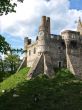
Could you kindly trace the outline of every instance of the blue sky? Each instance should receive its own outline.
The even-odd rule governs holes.
[[[70,9],[73,9],[82,10],[82,0],[70,0]]]
[[[3,36],[5,36],[6,40],[11,46],[13,48],[22,48],[24,44],[23,39],[22,39],[19,37],[15,37],[6,33],[3,33]]]
[[[45,15],[51,17],[51,30],[52,34],[60,34],[60,32],[66,29],[69,29],[76,30],[76,26],[75,21],[79,19],[77,18],[80,16],[82,20],[82,0],[51,0],[48,2],[47,2],[44,0],[24,0],[24,2],[23,4],[19,3],[17,9],[16,8],[17,12],[15,13],[9,14],[5,16],[5,15],[0,18],[0,23],[1,27],[0,34],[2,34],[11,45],[14,48],[23,48],[24,43],[23,45],[24,37],[26,36],[30,37],[33,41],[34,40],[38,33],[38,28],[40,23],[41,17],[41,16]]]

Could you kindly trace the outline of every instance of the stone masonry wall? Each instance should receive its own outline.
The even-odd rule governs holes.
[[[62,40],[52,39],[51,38],[50,45],[50,54],[52,61],[54,67],[58,68],[59,66],[59,62],[61,62],[61,67],[66,67],[66,58],[65,45],[62,45]]]
[[[28,67],[32,67],[34,61],[38,55],[37,49],[38,47],[37,46],[37,42],[35,42],[35,43],[27,46],[27,65]]]

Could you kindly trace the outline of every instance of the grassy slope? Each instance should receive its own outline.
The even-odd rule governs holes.
[[[2,90],[9,91],[14,88],[19,84],[20,84],[25,81],[26,76],[28,72],[29,68],[25,68],[21,70],[20,69],[19,73],[14,74],[5,80],[1,83],[0,84],[0,94],[2,94]]]
[[[18,76],[12,76],[6,80],[2,83],[1,84],[0,90],[5,89],[6,89],[6,92],[2,95],[0,97],[0,110],[82,110],[82,81],[81,81],[77,79],[66,70],[59,71],[56,76],[58,76],[57,77],[53,79],[49,79],[41,76],[36,78],[32,80],[27,80],[26,82],[25,78],[27,69],[23,69],[25,70],[20,71],[20,73],[16,74]],[[15,93],[19,95],[19,97],[13,97],[13,93],[14,95]]]

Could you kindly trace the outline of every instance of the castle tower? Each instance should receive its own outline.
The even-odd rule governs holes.
[[[54,72],[51,59],[49,52],[49,48],[50,34],[49,36],[50,32],[50,18],[45,16],[42,16],[41,22],[39,27],[38,38],[37,42],[38,48],[38,55],[35,60],[32,67],[29,72],[29,76],[34,77],[41,73],[45,74],[49,77],[52,77],[54,73]]]
[[[31,44],[31,39],[30,39],[27,37],[25,37],[24,40],[24,52],[25,50],[24,55],[24,60],[25,58],[24,65],[28,66],[27,65],[27,46]]]
[[[45,31],[46,29],[46,16],[42,16],[41,22],[39,28],[39,33],[41,31]]]
[[[28,37],[25,37],[24,40],[24,56],[23,60],[20,65],[17,71],[17,72],[22,68],[27,66],[27,47],[30,43],[31,45],[31,39],[28,39]]]
[[[81,33],[79,34],[82,35],[82,24],[80,16],[79,18],[77,27],[77,31]]]
[[[65,31],[61,33],[62,37],[62,39],[64,39],[66,46],[66,53],[67,67],[74,75],[78,76],[82,76],[82,48],[80,44],[81,44],[80,39],[80,33],[79,32],[67,30],[68,31]]]
[[[50,17],[47,17],[46,20],[46,28],[48,32],[48,35],[50,35]]]
[[[50,18],[45,16],[42,16],[41,24],[40,24],[38,36],[38,52],[40,53],[44,52],[49,51],[49,46],[47,45],[48,43],[50,31]]]
[[[24,40],[24,51],[28,50],[27,49],[28,41],[28,37],[25,37]],[[24,57],[27,57],[27,53],[25,52],[24,56],[25,55]]]
[[[43,31],[44,33],[44,34],[49,36],[50,32],[50,17],[42,16],[41,22],[39,28],[39,36]],[[47,36],[46,35],[46,37],[47,37]]]
[[[27,49],[27,47],[30,43],[31,45],[31,39],[28,39],[28,37],[25,37],[24,40],[24,45],[25,57],[27,57],[27,51],[26,53]]]

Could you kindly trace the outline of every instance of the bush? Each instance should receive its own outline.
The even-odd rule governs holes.
[[[56,73],[56,77],[59,78],[74,78],[74,75],[67,69],[63,69],[65,68],[61,69]]]

